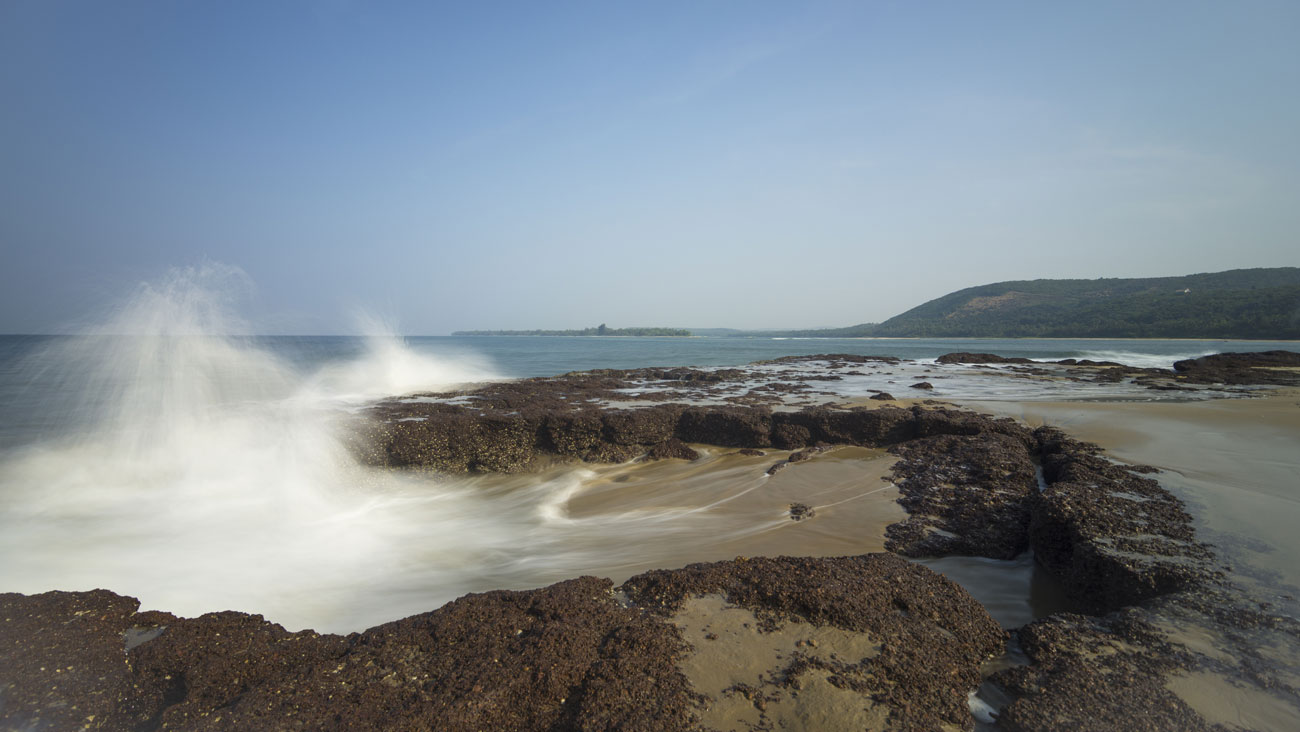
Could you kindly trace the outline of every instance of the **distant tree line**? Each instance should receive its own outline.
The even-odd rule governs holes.
[[[1163,278],[1014,281],[965,289],[926,303],[880,324],[873,330],[877,336],[931,337],[1199,338],[1272,339],[1300,339],[1300,268],[1272,268]]]
[[[728,337],[784,337],[795,338],[808,337],[839,338],[864,337],[873,335],[877,324],[871,323],[865,323],[852,326],[837,328],[789,330],[739,331],[728,334]]]
[[[598,326],[581,329],[559,330],[477,330],[452,332],[454,336],[657,336],[688,337],[692,335],[690,330],[658,327],[609,328],[603,323]]]
[[[756,331],[710,330],[705,334],[726,337],[950,337],[1166,338],[1287,340],[1300,338],[1300,267],[1233,270],[1176,277],[1076,279],[1008,281],[964,289],[929,301],[879,324],[867,323],[841,328]],[[457,335],[583,336],[691,336],[690,330],[663,328],[609,328],[605,324],[580,330],[458,331]]]

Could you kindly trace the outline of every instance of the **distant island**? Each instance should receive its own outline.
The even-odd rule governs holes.
[[[581,329],[563,330],[483,330],[455,331],[452,336],[657,336],[688,337],[692,335],[691,331],[683,329],[653,327],[609,328],[603,323],[598,326]]]
[[[1159,278],[1046,279],[1001,282],[963,289],[920,305],[879,324],[866,323],[843,328],[788,331],[740,332],[736,335],[780,337],[910,337],[1073,338],[1163,338],[1284,340],[1300,339],[1300,267],[1247,269]]]

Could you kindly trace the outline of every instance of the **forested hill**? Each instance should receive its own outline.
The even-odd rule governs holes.
[[[1175,277],[1125,279],[1008,281],[964,289],[928,302],[892,318],[871,329],[873,336],[926,337],[1035,337],[1300,339],[1300,267],[1235,270]]]

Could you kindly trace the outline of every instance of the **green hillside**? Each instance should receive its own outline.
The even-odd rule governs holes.
[[[1009,281],[964,289],[920,305],[876,326],[870,335],[910,337],[1048,337],[1300,339],[1300,268],[1248,269],[1174,277],[1125,279]]]

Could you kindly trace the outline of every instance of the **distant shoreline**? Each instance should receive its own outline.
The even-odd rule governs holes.
[[[582,329],[550,330],[541,329],[533,330],[481,330],[455,331],[450,335],[466,337],[497,336],[537,336],[560,337],[690,337],[694,335],[688,330],[676,328],[652,327],[609,328],[603,324],[599,326]]]
[[[487,331],[456,331],[445,337],[562,337],[605,338],[667,337],[684,338],[751,339],[810,340],[860,340],[905,341],[921,340],[932,341],[954,341],[958,340],[981,341],[1131,341],[1139,342],[1156,341],[1185,342],[1275,342],[1300,343],[1300,339],[1280,338],[1267,338],[1181,337],[1177,338],[1143,337],[1069,337],[1062,336],[1048,337],[1027,336],[1015,337],[977,336],[945,336],[939,337],[917,336],[793,336],[736,334],[732,335],[680,334],[654,334],[650,335],[616,334],[597,335],[578,332],[551,332],[547,333]],[[413,337],[439,337],[435,336],[408,336]]]

